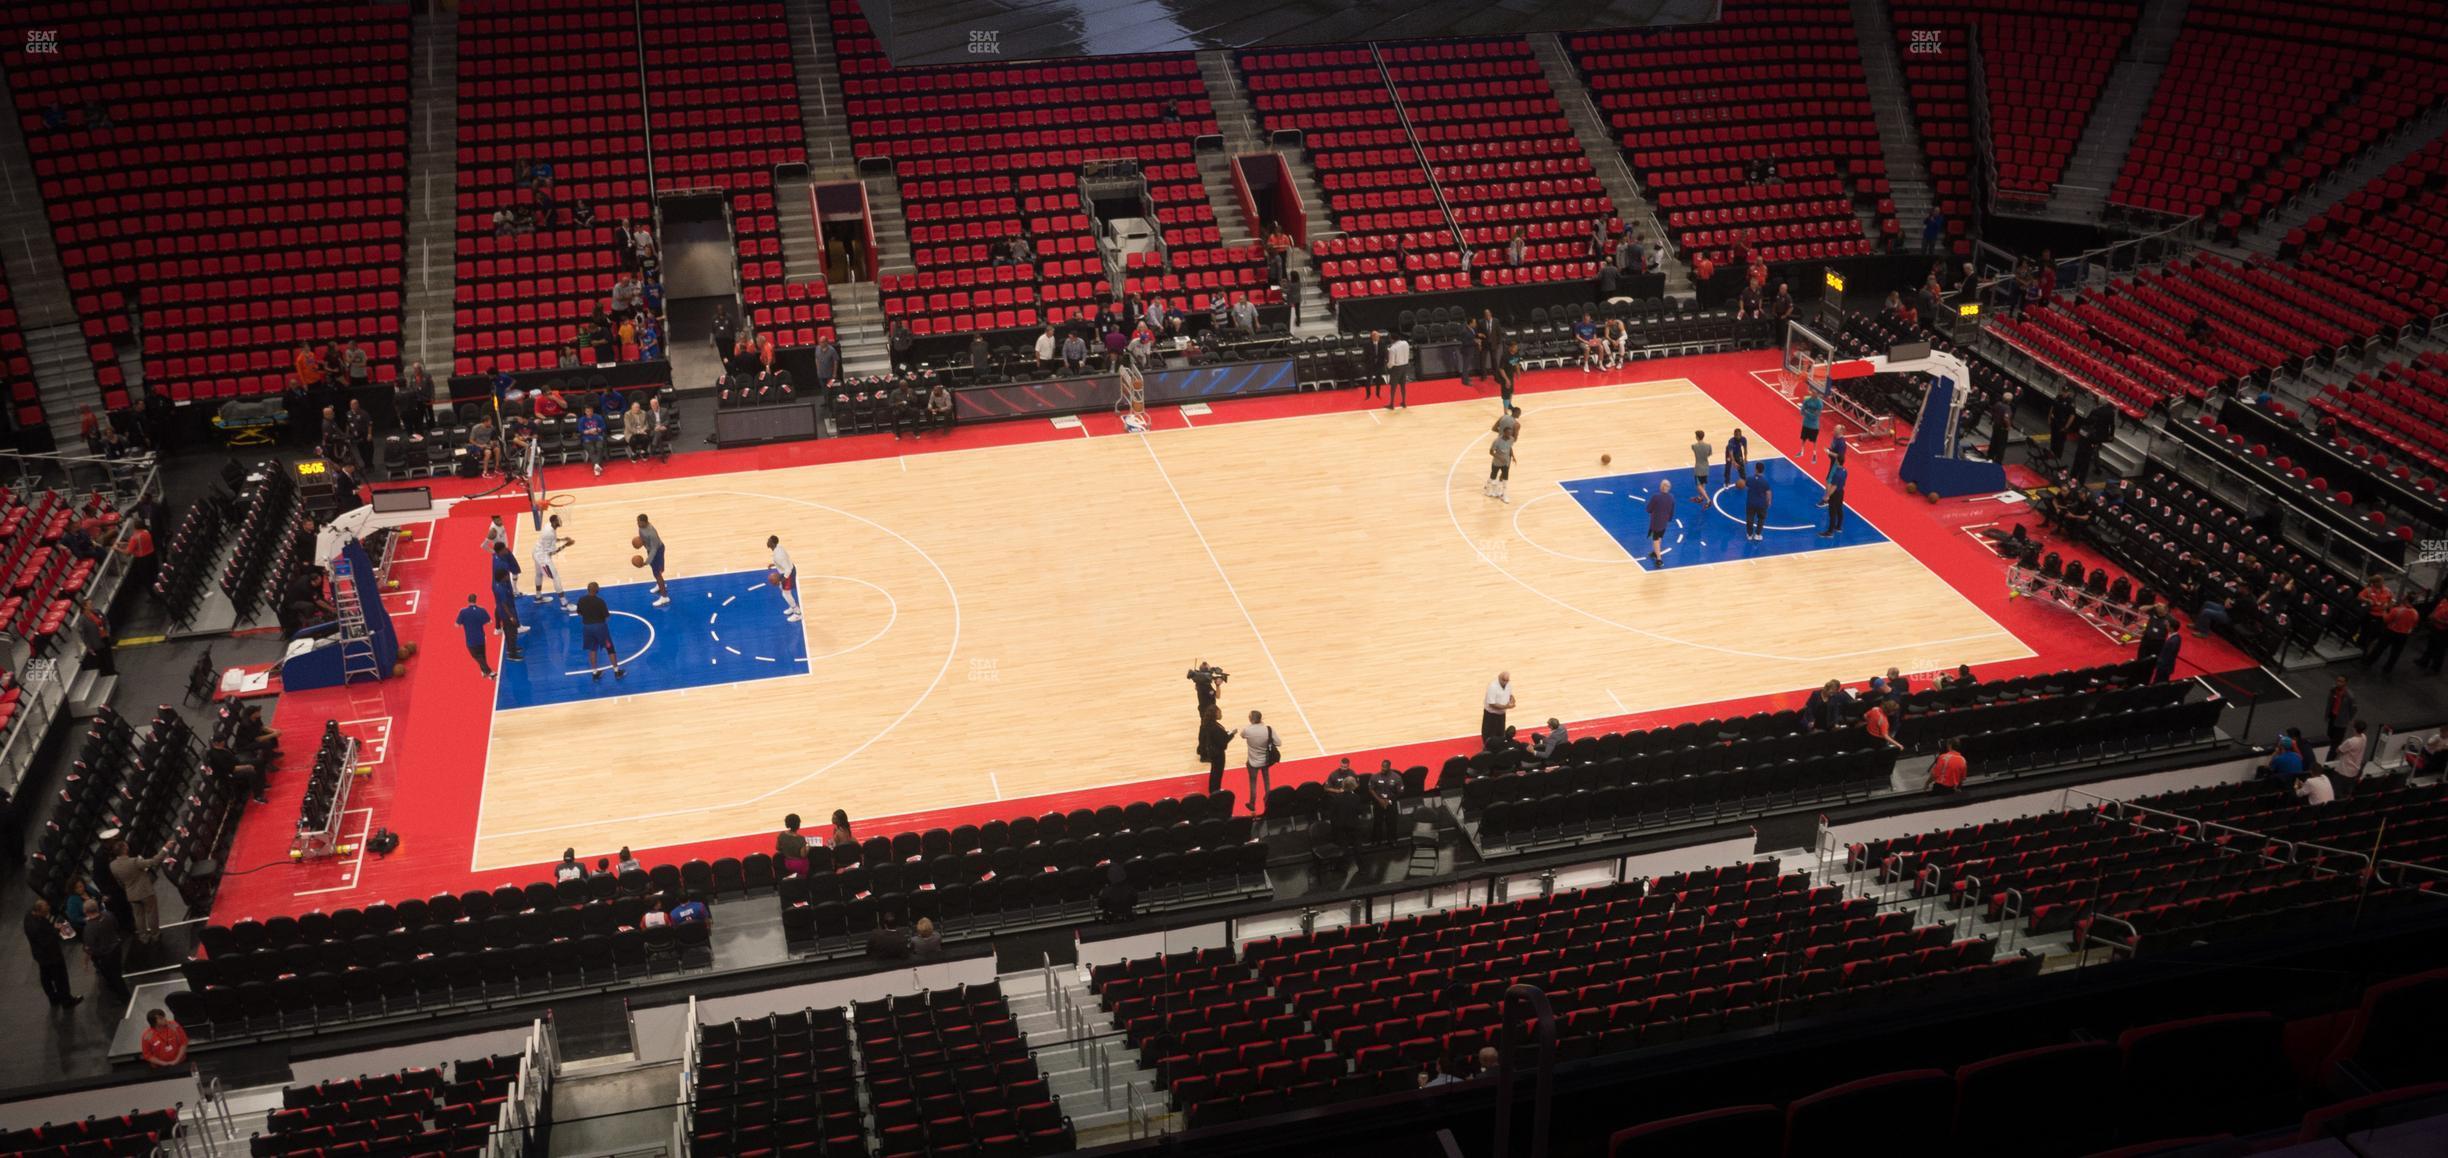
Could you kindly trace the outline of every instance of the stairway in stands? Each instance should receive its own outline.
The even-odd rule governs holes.
[[[776,221],[781,237],[786,282],[816,282],[826,278],[826,257],[816,225],[811,195],[813,184],[856,180],[857,169],[848,147],[846,113],[825,5],[813,0],[786,0],[784,10],[799,92],[809,169],[804,177],[777,177],[774,190]],[[828,296],[839,298],[839,287]]]
[[[412,14],[409,124],[411,176],[408,188],[401,353],[403,377],[408,363],[421,362],[438,381],[448,377],[453,361],[456,221],[457,65],[457,17],[454,9],[437,8]]]
[[[1598,110],[1568,52],[1554,33],[1536,33],[1528,38],[1549,84],[1619,215],[1636,234],[1644,234],[1654,241],[1669,237],[1628,166],[1603,114]],[[1669,248],[1664,264],[1667,296],[1689,298],[1694,292],[1686,262]]]
[[[2371,182],[2448,131],[2448,101],[2442,102],[2423,114],[2408,120],[2395,134],[2365,150],[2350,164],[2327,172],[2293,202],[2266,216],[2256,228],[2247,229],[2238,240],[2243,249],[2265,257],[2274,257],[2288,234]]]
[[[57,446],[65,452],[84,453],[78,407],[88,405],[103,410],[95,371],[55,245],[50,223],[32,175],[33,167],[19,120],[13,114],[0,119],[0,165],[15,177],[0,187],[5,196],[0,205],[0,269],[4,269],[46,418]],[[121,360],[131,375],[139,373],[133,345],[122,351]]]
[[[2183,26],[2189,0],[2147,0],[2132,37],[2094,107],[2056,193],[2037,215],[2054,220],[2080,222],[2096,221],[2142,123]]]
[[[1079,1149],[1085,1150],[1149,1133],[1169,1133],[1182,1127],[1178,1119],[1166,1106],[1166,1095],[1154,1086],[1155,1075],[1139,1066],[1137,1052],[1127,1045],[1087,984],[1085,969],[1057,966],[1049,979],[1044,970],[1024,970],[998,977],[1015,1022],[1077,1134]]]
[[[1229,53],[1219,50],[1197,52],[1199,69],[1222,136],[1222,150],[1198,152],[1196,161],[1224,246],[1242,245],[1258,237],[1259,223],[1246,221],[1232,183],[1231,164],[1232,157],[1265,151],[1253,111],[1231,66]]]
[[[1197,162],[1225,245],[1252,237],[1256,222],[1245,229],[1238,199],[1232,192],[1228,158],[1235,155],[1273,151],[1284,161],[1309,221],[1309,241],[1339,236],[1325,207],[1314,169],[1298,146],[1277,146],[1265,137],[1230,52],[1221,49],[1197,52],[1197,63],[1225,145],[1222,154],[1201,153]],[[1302,338],[1336,333],[1329,299],[1320,276],[1305,250],[1293,249],[1287,263],[1300,274],[1299,311],[1301,322],[1291,331]]]
[[[782,232],[786,280],[803,281],[823,278],[826,267],[810,200],[811,184],[863,180],[874,222],[877,266],[881,274],[913,273],[914,267],[896,179],[888,172],[862,178],[848,133],[846,107],[828,7],[822,0],[785,0],[784,7],[798,80],[809,167],[808,178],[776,181],[776,220]],[[879,294],[874,282],[833,282],[828,289],[846,376],[886,373],[891,367]]]
[[[1895,218],[1906,233],[1916,235],[1935,200],[1909,86],[1900,63],[1887,0],[1853,0],[1850,4],[1873,114],[1877,126]],[[1880,224],[1874,215],[1864,221],[1867,236],[1880,237]]]

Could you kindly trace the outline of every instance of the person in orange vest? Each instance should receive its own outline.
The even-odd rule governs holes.
[[[1967,762],[1959,751],[1960,741],[1956,738],[1950,737],[1941,741],[1941,751],[1933,763],[1930,774],[1929,790],[1933,792],[1953,792],[1959,790],[1967,773]]]

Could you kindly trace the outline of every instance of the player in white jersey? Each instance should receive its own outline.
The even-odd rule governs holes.
[[[568,599],[554,558],[559,552],[572,544],[573,540],[560,534],[561,521],[558,515],[552,515],[547,526],[537,537],[531,552],[534,568],[535,596],[539,602],[545,602],[544,589],[548,578],[554,591],[554,597],[563,609],[574,613],[575,609]]]
[[[771,554],[768,582],[780,590],[786,607],[786,621],[801,621],[802,613],[796,591],[796,569],[786,549],[781,546],[778,536],[769,536],[768,543]]]

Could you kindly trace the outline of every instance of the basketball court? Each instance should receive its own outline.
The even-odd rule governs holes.
[[[352,702],[350,717],[388,720],[389,824],[408,831],[417,854],[293,888],[234,881],[242,906],[344,887],[380,892],[510,879],[571,849],[589,859],[623,848],[747,850],[794,811],[815,827],[838,808],[863,826],[888,818],[1003,815],[1100,789],[1203,788],[1187,668],[1202,658],[1232,672],[1223,699],[1228,725],[1257,708],[1283,735],[1289,781],[1324,772],[1324,757],[1401,752],[1475,732],[1480,691],[1499,669],[1513,673],[1519,727],[1778,706],[1828,679],[1990,664],[2034,671],[2109,658],[2116,649],[2069,618],[2062,628],[2005,599],[1997,561],[1855,460],[1844,532],[1822,538],[1824,461],[1796,464],[1791,405],[1752,374],[1775,354],[1639,364],[1609,376],[1551,370],[1517,398],[1525,413],[1507,503],[1483,494],[1496,397],[1444,382],[1415,388],[1413,407],[1386,412],[1348,393],[1238,404],[1195,418],[1170,410],[1143,436],[1097,421],[1057,430],[1018,422],[903,447],[868,438],[864,457],[794,463],[703,454],[590,479],[579,466],[552,470],[568,585],[602,582],[626,675],[590,674],[574,615],[523,598],[526,658],[482,681],[446,613],[486,586],[479,544],[487,514],[504,513],[524,566],[533,529],[517,492],[463,501],[433,524],[419,613],[401,620],[423,651],[383,712]],[[1740,425],[1775,495],[1762,539],[1741,536],[1742,496],[1712,470],[1709,502],[1693,501],[1691,433],[1719,446]],[[642,512],[666,539],[672,603],[658,608],[630,542]],[[1680,502],[1661,568],[1648,565],[1644,499],[1665,478]],[[797,562],[805,621],[791,622],[765,571],[773,534]],[[1243,790],[1236,744],[1225,786]]]

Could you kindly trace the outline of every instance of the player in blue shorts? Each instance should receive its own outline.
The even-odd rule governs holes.
[[[1771,486],[1765,475],[1765,463],[1754,465],[1753,474],[1745,486],[1745,532],[1747,539],[1758,540],[1763,537],[1765,519],[1771,500]]]
[[[602,670],[596,659],[597,652],[602,652],[610,663],[616,679],[625,677],[625,669],[621,666],[609,629],[609,608],[601,596],[599,583],[589,582],[585,593],[577,602],[577,613],[582,623],[582,643],[595,681],[600,681]]]

